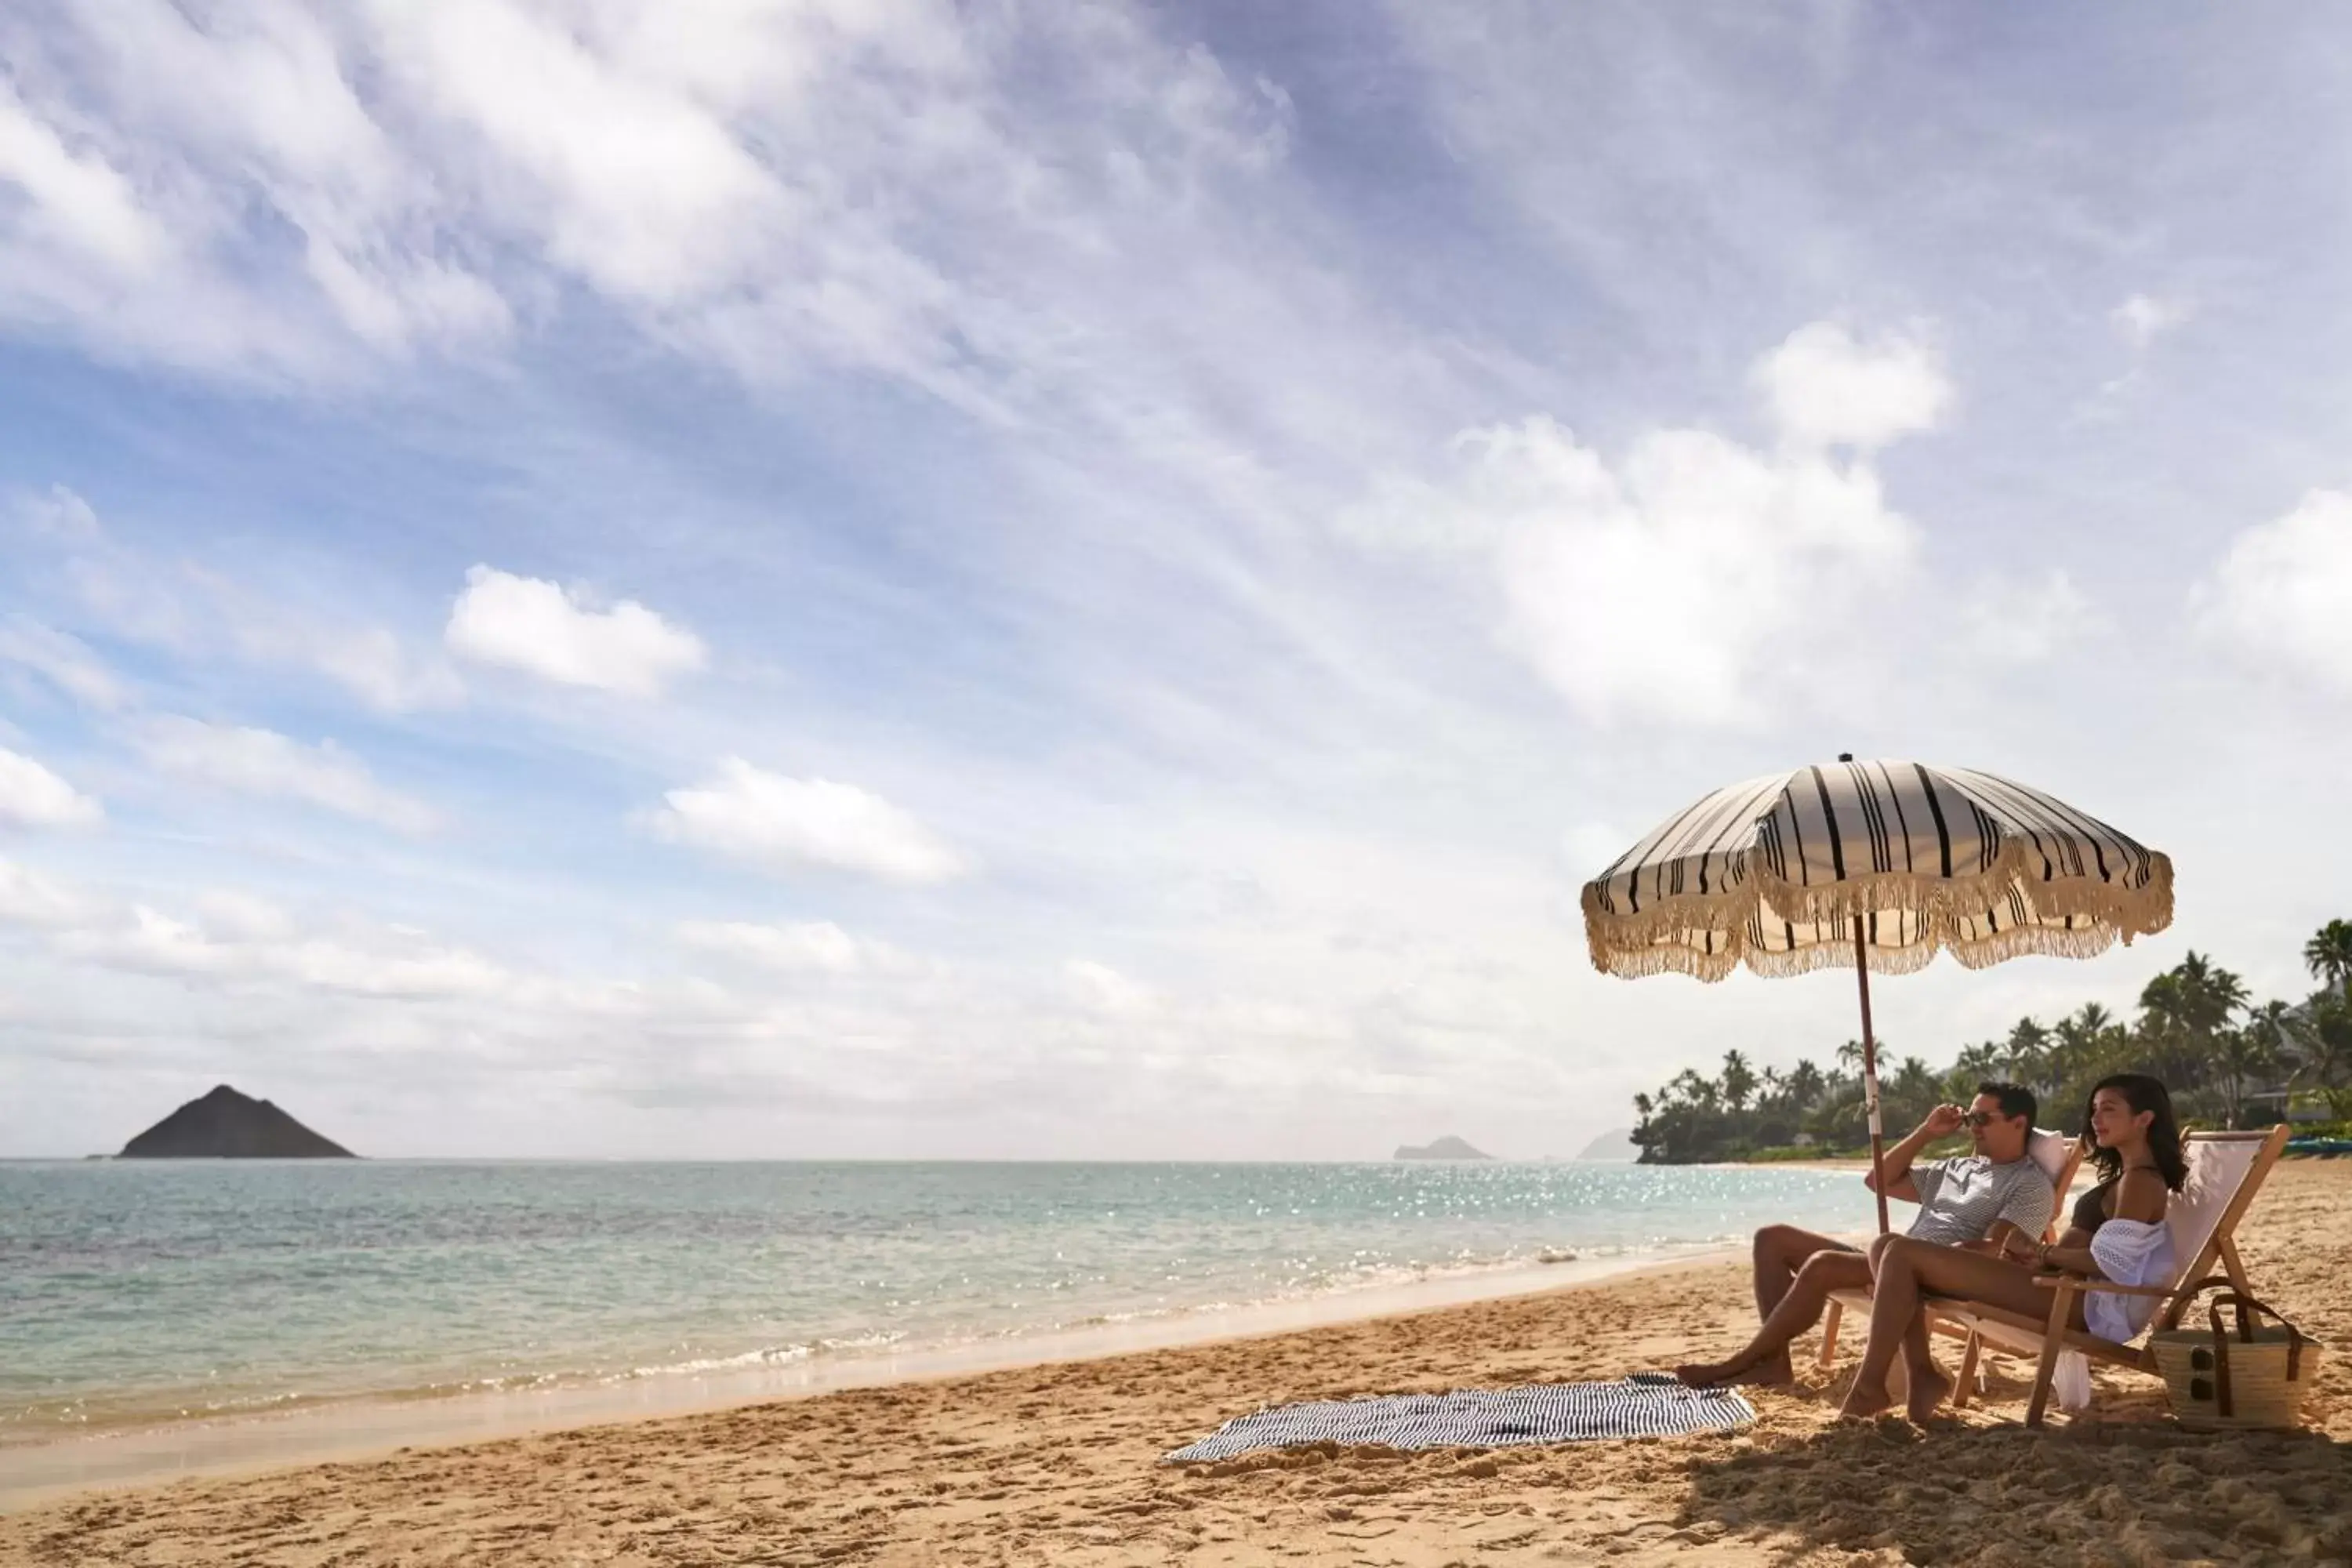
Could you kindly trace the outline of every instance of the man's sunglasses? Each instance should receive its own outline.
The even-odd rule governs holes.
[[[1961,1120],[1964,1124],[1973,1128],[1981,1128],[2000,1118],[1998,1113],[1971,1110],[1962,1112]]]

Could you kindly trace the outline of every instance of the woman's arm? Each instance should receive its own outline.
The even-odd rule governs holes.
[[[2089,1249],[2091,1233],[2079,1227],[2070,1227],[2054,1245],[2035,1247],[2034,1260],[2044,1268],[2069,1271],[2096,1278],[2104,1278]]]

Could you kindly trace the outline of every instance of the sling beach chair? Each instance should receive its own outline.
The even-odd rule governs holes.
[[[1935,1300],[1928,1308],[1934,1320],[1963,1330],[1968,1342],[1953,1401],[1964,1403],[1983,1352],[2036,1358],[2037,1369],[2026,1419],[2028,1427],[2040,1427],[2066,1352],[2097,1363],[2163,1375],[2148,1341],[2155,1331],[2175,1329],[2195,1292],[2189,1289],[2219,1268],[2240,1294],[2254,1294],[2235,1245],[2234,1231],[2285,1146],[2289,1129],[2284,1123],[2263,1131],[2190,1133],[2185,1142],[2189,1173],[2183,1191],[2170,1196],[2164,1222],[2171,1236],[2177,1271],[2166,1286],[2127,1286],[2064,1274],[2038,1280],[2051,1290],[2052,1307],[2042,1321],[1977,1302]],[[2147,1330],[2132,1343],[2118,1343],[2068,1326],[2074,1302],[2084,1292],[2110,1292],[2154,1299],[2160,1304]],[[2070,1412],[2088,1405],[2088,1365],[2077,1363],[2072,1395],[2062,1402]]]
[[[2039,1239],[2053,1243],[2062,1233],[2070,1191],[2084,1156],[2079,1140],[2050,1130],[2035,1129],[2029,1137],[2027,1154],[2052,1182],[2054,1192],[2053,1218]],[[1819,1366],[1824,1373],[1834,1363],[1843,1313],[1850,1309],[1867,1320],[1872,1300],[1868,1290],[1832,1291],[1826,1307]],[[1969,1339],[1969,1330],[1930,1315],[1931,1331],[1957,1340]],[[1896,1361],[1891,1375],[1901,1377],[1902,1362]]]

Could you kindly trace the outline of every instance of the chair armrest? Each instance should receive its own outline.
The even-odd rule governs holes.
[[[2047,1289],[2056,1289],[2062,1282],[2077,1290],[2127,1294],[2168,1300],[2179,1293],[2175,1289],[2129,1285],[2085,1277],[2059,1275],[2055,1276],[2036,1276],[2033,1282],[2036,1286]]]

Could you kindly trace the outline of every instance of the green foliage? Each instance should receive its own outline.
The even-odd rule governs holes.
[[[2300,1003],[2252,1001],[2242,978],[2195,951],[2142,988],[2137,1018],[2126,1023],[2095,1002],[2053,1022],[2021,1018],[2002,1039],[1968,1044],[1940,1070],[1916,1057],[1879,1054],[1884,1122],[1890,1141],[1909,1131],[1940,1101],[1966,1102],[1982,1080],[2024,1083],[2042,1101],[2041,1125],[2078,1131],[2092,1084],[2115,1071],[2148,1071],[2168,1083],[2182,1121],[2232,1128],[2273,1121],[2284,1110],[2283,1092],[2325,1103],[2334,1117],[2352,1122],[2352,921],[2329,921],[2303,949],[2305,964],[2322,987]],[[1635,1139],[1645,1163],[1834,1158],[1866,1146],[1860,1042],[1853,1039],[1837,1047],[1827,1068],[1804,1058],[1790,1069],[1757,1068],[1741,1050],[1727,1051],[1715,1078],[1687,1068],[1653,1094],[1637,1095]]]

